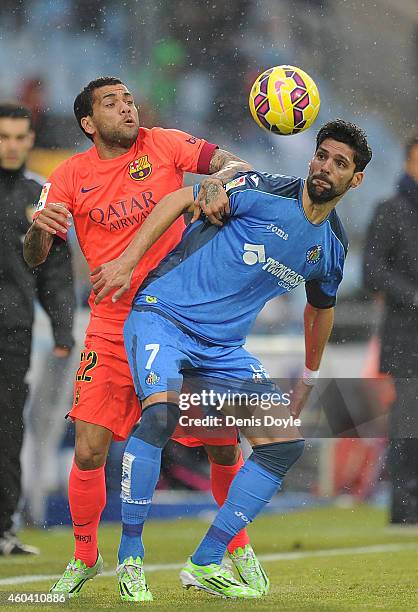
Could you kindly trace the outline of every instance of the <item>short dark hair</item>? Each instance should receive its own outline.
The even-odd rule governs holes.
[[[408,159],[411,153],[412,148],[413,148],[418,145],[418,134],[413,135],[415,136],[410,137],[407,141],[405,145],[405,158]]]
[[[30,129],[32,129],[32,114],[30,110],[26,107],[16,102],[4,102],[0,104],[0,119],[3,118],[21,119],[21,118],[29,120]]]
[[[87,133],[86,133],[81,124],[82,117],[91,116],[93,112],[93,103],[94,91],[99,88],[110,85],[124,84],[120,79],[116,77],[102,76],[90,82],[76,97],[74,103],[74,114],[81,129],[86,136],[91,140],[94,139]]]
[[[363,171],[372,158],[372,150],[368,144],[366,134],[361,128],[354,124],[341,119],[337,119],[327,123],[320,128],[316,138],[316,148],[317,150],[325,139],[330,138],[339,142],[346,144],[353,149],[354,153],[353,157],[355,165],[355,172]]]

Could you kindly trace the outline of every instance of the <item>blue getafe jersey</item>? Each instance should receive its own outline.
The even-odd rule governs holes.
[[[347,240],[340,221],[334,210],[321,225],[314,225],[307,219],[302,206],[303,179],[257,172],[242,173],[226,185],[232,215],[221,228],[202,220],[187,227],[179,244],[147,277],[137,292],[133,304],[134,310],[152,310],[160,313],[195,335],[207,341],[222,345],[239,346],[243,344],[257,316],[267,301],[305,283],[308,302],[316,308],[329,308],[335,304],[337,289],[342,279]],[[200,187],[196,184],[194,191],[196,197]]]

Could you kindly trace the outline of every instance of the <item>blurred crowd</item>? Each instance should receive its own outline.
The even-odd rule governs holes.
[[[2,64],[0,70],[1,97],[18,99],[32,110],[37,147],[84,151],[90,144],[81,134],[71,113],[74,96],[90,80],[100,74],[112,74],[122,77],[133,91],[140,106],[141,123],[145,126],[177,127],[208,139],[252,162],[254,166],[270,171],[303,176],[308,162],[305,152],[311,148],[315,129],[290,139],[270,135],[261,131],[250,118],[247,101],[251,84],[260,72],[271,66],[286,63],[298,65],[312,75],[319,85],[322,105],[317,125],[338,115],[359,123],[367,132],[374,151],[374,159],[360,197],[348,196],[341,216],[350,236],[351,246],[341,296],[361,301],[361,253],[366,227],[373,213],[373,205],[396,185],[397,169],[402,162],[402,144],[408,134],[408,123],[413,120],[413,88],[404,88],[401,106],[397,100],[396,87],[388,88],[388,79],[375,78],[385,49],[387,68],[394,51],[403,58],[404,72],[402,82],[416,76],[416,64],[406,51],[415,44],[407,20],[399,13],[379,15],[375,42],[370,46],[368,30],[370,14],[356,2],[335,3],[323,0],[232,0],[226,4],[218,2],[127,0],[122,3],[111,0],[5,0],[0,6]],[[276,305],[264,312],[258,331],[271,330],[277,317],[288,323],[288,330],[297,329],[305,296],[296,292],[287,309]],[[403,46],[384,37],[385,30],[395,18]],[[362,19],[356,19],[356,32],[349,32],[343,23],[361,12]],[[360,31],[368,41],[367,67],[364,61],[364,48]],[[354,317],[350,324],[354,333],[361,333]],[[348,322],[353,311],[350,304],[343,314]],[[394,128],[401,109],[404,121]],[[362,316],[367,320],[372,316],[366,306]],[[395,86],[397,73],[392,70],[391,77]]]

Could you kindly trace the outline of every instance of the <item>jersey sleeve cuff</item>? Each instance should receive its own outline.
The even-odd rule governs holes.
[[[328,295],[323,292],[316,281],[308,281],[305,286],[307,301],[312,307],[319,309],[328,309],[334,307],[336,303],[336,295]]]
[[[324,294],[321,296],[318,295],[314,296],[308,296],[307,299],[308,303],[314,308],[321,309],[326,309],[333,308],[336,304],[336,296],[327,296]]]
[[[209,174],[209,167],[214,151],[218,148],[218,145],[206,142],[205,142],[200,152],[197,167],[197,173],[202,174]]]

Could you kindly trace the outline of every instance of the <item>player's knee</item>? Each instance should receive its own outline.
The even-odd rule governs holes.
[[[89,470],[96,469],[105,464],[107,456],[107,448],[97,444],[93,444],[87,440],[83,441],[78,441],[75,448],[75,463],[80,470]]]
[[[109,447],[112,439],[112,432],[104,427],[94,424],[82,421],[77,419],[75,423],[75,431],[76,435],[75,444],[75,464],[82,470],[90,470],[99,468],[105,464]]]
[[[205,449],[207,453],[210,460],[214,463],[220,465],[231,466],[236,464],[239,458],[241,453],[241,449],[239,445],[214,446],[210,445],[205,445]]]
[[[269,444],[265,444],[253,447],[253,452],[249,459],[250,459],[278,477],[283,478],[292,465],[299,459],[303,452],[305,440],[293,440],[288,442],[277,442]]]
[[[180,410],[178,404],[167,402],[163,402],[153,404],[144,409],[138,427],[132,435],[154,446],[163,448],[166,444],[175,430],[180,414]]]

